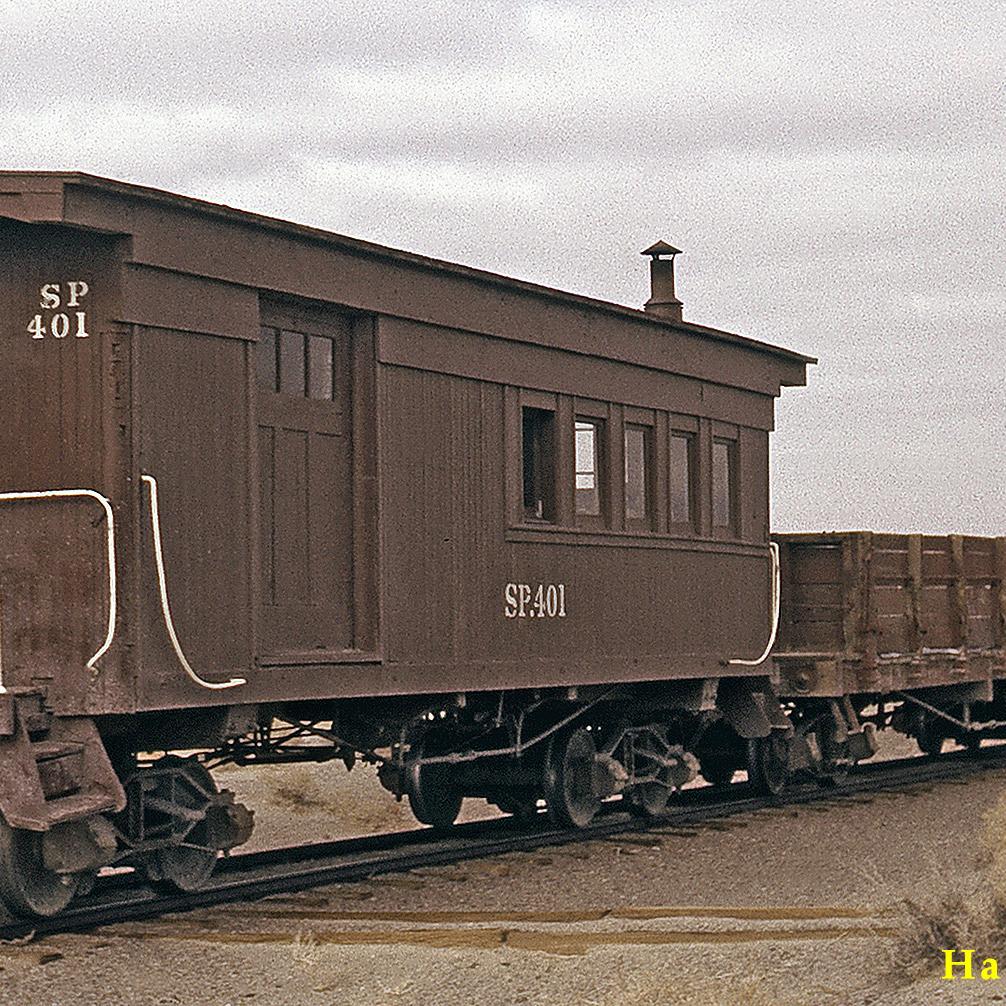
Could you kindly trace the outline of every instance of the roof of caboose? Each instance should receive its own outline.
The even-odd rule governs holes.
[[[68,215],[65,203],[66,188],[75,186],[166,205],[205,216],[226,220],[312,242],[325,244],[354,254],[375,257],[524,293],[589,310],[645,322],[660,328],[671,329],[742,347],[797,364],[815,364],[816,358],[734,333],[686,321],[671,320],[631,307],[561,290],[483,270],[402,250],[312,227],[158,189],[80,172],[66,171],[0,171],[0,216],[30,223],[57,223],[89,229],[87,223]],[[788,385],[804,382],[784,378],[780,383]]]

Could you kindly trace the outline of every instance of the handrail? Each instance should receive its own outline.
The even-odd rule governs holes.
[[[726,663],[732,666],[758,666],[767,659],[775,643],[779,625],[781,600],[780,563],[780,552],[778,543],[770,541],[769,546],[772,563],[772,621],[769,639],[761,656],[754,660],[736,659],[730,659]]]
[[[175,628],[170,608],[163,555],[162,540],[160,524],[157,479],[149,474],[142,474],[141,479],[148,486],[150,499],[151,524],[154,554],[163,620],[178,661],[191,680],[202,687],[213,690],[226,689],[243,685],[247,683],[246,679],[237,677],[232,678],[225,682],[210,682],[199,676],[189,662],[181,646]]]
[[[114,638],[117,613],[117,584],[114,515],[109,499],[94,489],[58,489],[56,490],[12,492],[0,493],[0,502],[35,501],[65,498],[90,498],[96,500],[104,509],[106,516],[107,552],[109,592],[109,611],[106,635],[103,643],[86,664],[87,669],[94,670],[96,663],[108,651]],[[0,667],[0,692],[6,691],[2,681],[2,667]]]

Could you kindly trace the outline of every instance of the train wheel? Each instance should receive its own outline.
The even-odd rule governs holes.
[[[670,791],[658,783],[646,783],[641,785],[633,787],[626,795],[630,812],[640,817],[647,818],[657,818],[664,814],[669,802]]]
[[[921,751],[926,755],[935,757],[942,753],[946,738],[942,728],[935,718],[926,718],[920,725],[916,735],[916,741]]]
[[[737,770],[736,758],[728,758],[721,755],[706,754],[699,759],[700,772],[704,779],[709,783],[717,786],[730,784]]]
[[[748,743],[748,767],[749,781],[755,789],[768,795],[777,796],[783,792],[789,780],[789,757],[790,739],[780,731],[772,731],[767,737],[751,739]]]
[[[14,916],[48,918],[56,915],[67,907],[77,891],[77,877],[58,874],[45,867],[42,854],[42,833],[12,828],[0,817],[0,900]]]
[[[809,737],[817,741],[812,745],[820,754],[820,759],[814,766],[815,777],[819,785],[825,788],[839,788],[847,782],[851,770],[850,747],[847,732],[844,737],[838,730],[834,716],[828,716],[821,719]]]
[[[629,811],[644,818],[656,818],[665,813],[672,792],[675,787],[672,768],[665,764],[669,750],[666,731],[648,732],[637,736],[633,743],[631,761],[636,770],[650,776],[653,781],[645,781],[631,786],[625,791]]]
[[[982,736],[972,732],[964,735],[960,742],[966,749],[969,753],[973,755],[978,753],[982,744]]]
[[[422,823],[438,829],[445,829],[454,824],[461,810],[463,795],[453,784],[450,766],[444,763],[424,766],[421,761],[423,756],[432,756],[444,753],[450,749],[450,740],[447,732],[433,727],[410,747],[410,759],[406,766],[409,804],[416,819]]]
[[[155,850],[143,865],[152,886],[169,891],[193,892],[205,886],[213,872],[220,850],[212,843],[209,824],[204,816],[185,836],[183,843]],[[179,771],[163,775],[152,794],[193,813],[204,813],[212,800],[219,792],[211,773],[199,763],[170,756],[162,759],[162,764],[170,761],[179,765]]]
[[[946,721],[941,717],[937,716],[922,708],[907,709],[904,730],[910,737],[914,738],[921,752],[931,757],[938,756],[942,751],[947,738]]]
[[[563,827],[582,828],[588,826],[599,809],[600,801],[596,794],[594,782],[597,749],[593,735],[586,728],[582,727],[552,735],[546,754],[543,779],[545,798],[549,815],[553,821]]]

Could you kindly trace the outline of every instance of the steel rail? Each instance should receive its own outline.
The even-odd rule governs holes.
[[[624,812],[616,801],[606,805],[598,819],[585,829],[574,831],[552,828],[543,812],[536,822],[522,823],[511,817],[459,824],[443,834],[427,828],[236,855],[222,859],[207,888],[190,894],[160,894],[147,887],[137,874],[119,874],[100,878],[94,890],[54,919],[0,923],[0,940],[17,940],[57,933],[80,932],[108,925],[308,889],[330,883],[365,880],[379,875],[509,853],[577,843],[625,834],[670,831],[772,807],[832,802],[839,810],[844,799],[863,794],[897,790],[914,785],[952,780],[985,771],[1006,770],[1006,744],[973,752],[960,751],[933,757],[914,757],[859,765],[840,786],[827,788],[811,783],[794,786],[780,799],[753,794],[745,782],[725,787],[702,787],[681,792],[666,815],[646,821]]]

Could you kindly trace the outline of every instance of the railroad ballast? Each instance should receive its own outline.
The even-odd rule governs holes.
[[[532,814],[542,798],[553,818],[571,827],[588,823],[603,799],[619,793],[636,812],[656,815],[697,771],[718,783],[745,767],[756,784],[777,791],[796,769],[832,780],[874,750],[872,727],[896,725],[922,737],[923,724],[947,715],[946,736],[975,736],[971,704],[981,700],[984,727],[995,721],[992,680],[1002,670],[1002,631],[987,640],[986,659],[962,662],[928,662],[887,697],[882,678],[845,676],[839,688],[816,685],[836,659],[823,647],[769,655],[777,636],[792,641],[797,592],[818,582],[784,574],[769,532],[769,434],[780,389],[804,384],[809,357],[684,320],[674,281],[675,247],[650,246],[651,297],[640,311],[166,193],[73,173],[0,174],[0,333],[5,343],[0,530],[0,897],[14,913],[52,915],[103,865],[133,864],[158,883],[188,889],[205,882],[218,855],[249,837],[252,814],[216,787],[208,768],[223,761],[367,760],[425,824],[449,826],[466,796],[480,796],[511,814]],[[851,631],[842,639],[843,666],[853,666],[860,641]]]

